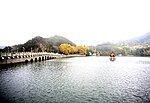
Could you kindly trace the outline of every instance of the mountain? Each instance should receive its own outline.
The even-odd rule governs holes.
[[[1,49],[5,48],[5,46],[0,46],[0,50]]]
[[[28,48],[30,49],[32,47],[33,49],[37,48],[44,47],[46,48],[48,45],[48,43],[45,38],[39,36],[35,36],[37,37],[30,39],[32,40],[28,40],[25,44],[23,44],[25,48]],[[29,47],[30,47],[30,48],[29,48]]]
[[[133,45],[142,44],[150,44],[150,32],[147,33],[141,36],[128,40],[127,43],[132,45],[133,43]]]
[[[49,51],[58,52],[58,46],[61,44],[65,43],[69,44],[73,46],[77,45],[76,44],[64,37],[56,35],[56,36],[51,37],[49,38],[45,38],[38,36],[35,37],[30,40],[29,39],[26,43],[18,45],[13,46],[13,50],[16,51],[18,48],[18,51],[23,51],[23,48],[25,48],[25,51],[32,51],[30,50],[35,51]]]
[[[64,43],[69,44],[73,46],[77,45],[76,44],[66,38],[65,37],[56,35],[57,36],[55,36],[48,38],[47,37],[47,42],[52,45],[58,46]]]

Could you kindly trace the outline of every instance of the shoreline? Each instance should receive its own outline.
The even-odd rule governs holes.
[[[66,58],[79,57],[87,57],[85,55],[73,54],[71,55],[63,55],[65,56],[61,58]]]

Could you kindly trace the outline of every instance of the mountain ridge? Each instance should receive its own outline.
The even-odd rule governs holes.
[[[25,48],[25,51],[32,51],[30,50],[37,51],[46,51],[53,52],[51,51],[56,52],[58,51],[59,44],[60,45],[64,43],[69,44],[73,46],[77,45],[68,39],[62,36],[56,35],[51,37],[47,38],[44,38],[40,36],[37,36],[29,40],[23,44],[21,44],[13,46],[13,51],[16,51],[18,48],[18,51],[23,51],[23,48]]]
[[[125,42],[130,45],[131,43],[131,45],[134,44],[134,45],[139,44],[150,44],[150,32],[147,32],[147,33],[137,37],[131,39],[126,41]]]

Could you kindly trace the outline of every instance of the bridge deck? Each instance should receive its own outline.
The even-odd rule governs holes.
[[[3,64],[11,64],[25,62],[35,62],[33,61],[37,62],[35,61],[41,61],[57,58],[61,58],[65,56],[65,55],[58,54],[52,53],[42,52],[44,53],[37,53],[25,52],[23,53],[18,53],[12,54],[2,55],[0,62],[1,66]]]

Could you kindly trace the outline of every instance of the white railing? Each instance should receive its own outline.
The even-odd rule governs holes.
[[[43,55],[62,55],[57,53],[54,53],[50,52],[52,53],[46,52],[19,52],[17,53],[1,53],[1,56],[25,56],[32,55],[36,56]]]

